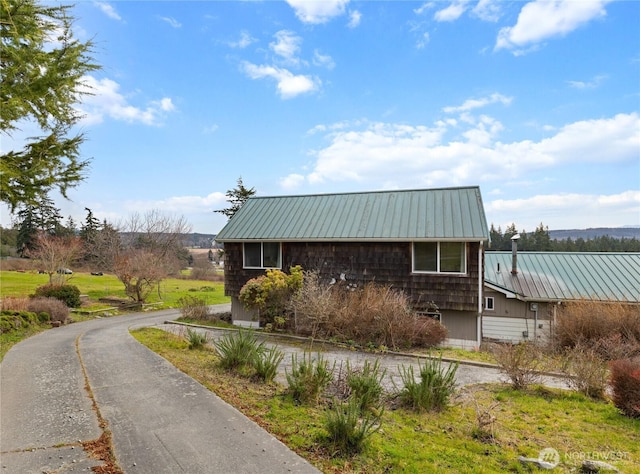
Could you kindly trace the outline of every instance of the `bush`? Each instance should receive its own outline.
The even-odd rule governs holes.
[[[327,411],[325,415],[324,426],[329,436],[330,443],[340,454],[353,454],[362,451],[368,438],[380,429],[381,412],[376,414],[369,412],[362,414],[360,408],[360,404],[357,399],[353,398],[347,403],[336,403],[333,408]]]
[[[201,333],[194,329],[187,328],[186,335],[187,340],[189,344],[189,350],[197,349],[201,349],[208,341],[206,333]]]
[[[411,303],[406,294],[389,287],[369,282],[362,287],[352,284],[323,285],[317,272],[306,272],[302,288],[298,294],[292,298],[290,306],[295,316],[295,328],[298,333],[354,341],[361,345],[385,346],[395,348],[416,346],[433,347],[444,341],[447,335],[446,328],[436,320],[419,316],[412,310]]]
[[[347,365],[347,373],[346,382],[351,391],[351,397],[358,402],[361,411],[364,412],[379,407],[381,398],[383,393],[382,381],[386,373],[386,369],[381,370],[379,359],[372,364],[367,359],[360,370],[354,369]]]
[[[613,393],[612,399],[617,408],[626,416],[633,418],[640,418],[640,361],[627,359],[610,362],[610,382]]]
[[[302,403],[315,402],[324,389],[328,386],[332,379],[335,365],[330,369],[326,360],[319,353],[314,360],[309,353],[305,352],[302,361],[298,361],[297,354],[292,354],[291,372],[285,370],[290,393],[295,401]]]
[[[178,302],[182,316],[185,318],[200,320],[206,320],[210,318],[209,309],[205,299],[188,295],[177,300]]]
[[[265,350],[264,343],[259,343],[255,335],[249,332],[240,329],[237,333],[231,333],[227,334],[213,344],[220,358],[220,365],[227,370],[236,370],[247,366],[251,366],[258,355],[259,355]]]
[[[252,363],[252,365],[256,372],[256,377],[260,380],[266,383],[272,382],[277,374],[278,367],[284,357],[284,353],[276,347],[271,347],[263,351],[257,352]]]
[[[59,323],[64,324],[68,321],[70,312],[69,309],[65,303],[53,297],[35,297],[28,300],[28,310],[38,314],[45,313],[48,315],[48,320],[61,322]]]
[[[570,387],[579,392],[589,397],[596,399],[604,399],[607,382],[607,364],[594,348],[585,346],[581,343],[565,352],[563,372],[567,375],[567,382]]]
[[[514,389],[518,390],[523,389],[540,380],[540,375],[539,370],[541,366],[540,357],[541,356],[539,348],[535,344],[528,342],[524,342],[519,344],[495,344],[491,346],[491,351],[495,358],[501,372],[505,374],[509,378]]]
[[[571,302],[561,306],[557,315],[553,338],[554,345],[558,351],[573,347],[581,343],[596,348],[602,357],[608,360],[614,360],[620,358],[630,358],[640,354],[640,322],[637,307],[620,303],[606,303],[590,301]]]
[[[400,371],[403,387],[400,392],[400,398],[404,405],[409,407],[418,412],[425,410],[429,411],[436,410],[440,410],[446,407],[455,389],[455,377],[459,364],[458,362],[452,363],[445,369],[442,365],[442,358],[427,358],[424,363],[419,365],[420,375],[420,380],[416,381],[413,366],[402,366]]]
[[[292,296],[302,287],[303,273],[301,266],[294,266],[289,269],[289,275],[277,269],[268,269],[265,275],[249,280],[242,288],[239,295],[239,300],[248,309],[258,309],[260,316],[260,324],[265,327],[268,323],[275,326],[283,326],[286,309]]]
[[[33,324],[37,323],[38,319],[37,314],[25,311],[5,310],[0,311],[0,334],[2,334],[28,327]]]
[[[75,285],[62,285],[48,284],[37,288],[34,297],[52,297],[62,301],[70,308],[77,308],[81,306],[80,291]]]

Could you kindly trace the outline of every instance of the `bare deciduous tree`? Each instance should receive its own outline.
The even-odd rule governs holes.
[[[183,244],[184,235],[190,232],[191,228],[185,218],[167,215],[156,209],[143,214],[134,214],[119,226],[119,240],[111,242],[111,246],[104,246],[111,251],[102,253],[104,261],[109,263],[116,276],[125,286],[125,293],[136,302],[143,303],[154,288],[159,288],[159,283],[169,275],[178,271],[182,267],[181,260],[187,258],[188,254]]]
[[[43,232],[39,232],[36,238],[35,248],[29,251],[29,256],[34,259],[39,261],[42,268],[49,276],[49,283],[63,283],[67,277],[65,270],[70,267],[72,262],[79,258],[82,253],[83,246],[79,238],[75,237],[67,237],[53,236]]]

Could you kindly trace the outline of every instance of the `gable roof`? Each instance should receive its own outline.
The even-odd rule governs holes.
[[[560,301],[586,299],[604,301],[640,303],[640,253],[586,252],[517,252],[517,273],[512,275],[512,252],[488,251],[485,255],[485,266],[484,273],[486,285],[511,297],[532,301]]]
[[[397,241],[420,240],[489,240],[489,234],[479,187],[461,187],[437,189],[380,191],[373,192],[263,197],[251,197],[216,236],[217,241],[274,240],[279,241]]]

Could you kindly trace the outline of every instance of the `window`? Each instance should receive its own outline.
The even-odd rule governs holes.
[[[493,311],[494,309],[494,297],[485,297],[485,310]]]
[[[464,242],[418,242],[413,244],[413,272],[452,273],[466,273],[466,246]]]
[[[244,268],[281,268],[281,248],[279,242],[260,242],[258,243],[244,243]]]

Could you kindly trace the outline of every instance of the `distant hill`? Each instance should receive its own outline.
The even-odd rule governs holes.
[[[210,234],[192,233],[186,235],[183,241],[186,247],[197,248],[203,248],[207,249],[213,247],[213,242],[217,234]]]
[[[580,229],[558,230],[549,230],[549,235],[551,239],[564,240],[570,238],[573,240],[580,238],[587,240],[605,236],[617,239],[629,239],[633,238],[640,239],[640,227],[617,227],[613,228],[596,228]]]

